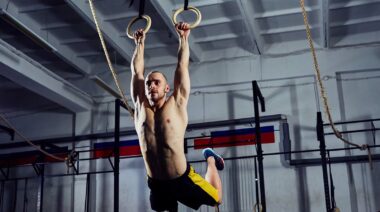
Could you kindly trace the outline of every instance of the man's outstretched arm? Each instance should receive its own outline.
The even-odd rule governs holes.
[[[174,90],[173,94],[178,104],[181,105],[186,106],[187,104],[190,92],[190,88],[189,65],[189,59],[190,55],[189,46],[189,42],[188,42],[190,31],[189,24],[181,22],[175,25],[176,30],[179,36],[179,41],[178,60],[177,67],[175,72],[174,85]]]
[[[134,38],[136,46],[132,59],[131,66],[131,86],[130,90],[133,103],[135,104],[139,100],[140,104],[145,97],[144,90],[144,50],[145,34],[142,29],[135,31]]]

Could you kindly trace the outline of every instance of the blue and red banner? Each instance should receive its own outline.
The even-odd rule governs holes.
[[[137,139],[133,140],[120,141],[120,146],[119,150],[120,152],[120,156],[137,156],[141,155],[141,153],[139,145],[139,141]],[[114,157],[114,142],[103,142],[101,143],[95,143],[94,146],[94,156],[92,157],[99,158]]]
[[[219,131],[215,131],[211,132],[211,136],[206,138],[199,138],[194,140],[194,149],[202,149],[208,147],[228,147],[237,146],[252,145],[256,144],[255,128],[246,128],[244,129],[231,130]],[[136,138],[135,140],[130,140],[120,141],[120,156],[140,156],[141,154],[139,142]],[[93,157],[98,158],[105,158],[114,156],[114,142],[103,142],[101,143],[95,143],[94,148],[94,153]],[[261,141],[263,144],[275,142],[274,126],[266,126],[260,128],[261,134]]]
[[[194,149],[202,149],[208,147],[215,147],[213,148],[222,147],[228,147],[237,146],[252,145],[256,144],[256,139],[255,128],[246,128],[244,129],[231,130],[219,131],[215,131],[211,132],[211,136],[206,138],[199,138],[194,140]],[[261,143],[275,143],[274,126],[266,126],[260,128],[261,136]]]

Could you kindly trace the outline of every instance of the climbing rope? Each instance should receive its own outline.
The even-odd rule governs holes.
[[[332,120],[332,116],[331,115],[327,97],[326,92],[324,86],[322,82],[321,76],[318,63],[316,54],[312,39],[310,27],[308,21],[307,14],[304,3],[304,0],[300,0],[300,4],[302,11],[303,18],[304,24],[306,28],[306,33],[309,45],[313,59],[314,68],[321,96],[323,100],[324,110],[331,127],[336,137],[338,138],[345,143],[359,148],[362,150],[368,150],[368,155],[369,161],[371,168],[373,167],[372,162],[372,158],[371,154],[370,149],[367,144],[359,145],[351,142],[346,139],[344,139],[342,135],[336,128]]]
[[[8,121],[4,116],[0,114],[0,119],[4,121],[4,122],[7,126],[8,127],[14,130],[15,133],[30,145],[39,151],[47,156],[57,160],[60,161],[66,161],[67,159],[59,157],[48,152],[32,142],[24,136]]]
[[[110,57],[108,53],[107,49],[103,36],[102,32],[101,32],[99,24],[97,20],[95,11],[93,3],[93,0],[89,0],[89,3],[91,11],[96,27],[101,44],[106,58],[107,63],[112,74],[113,78],[123,102],[126,107],[132,118],[134,117],[134,112],[133,108],[129,105],[123,91],[121,89],[117,74],[113,67]]]
[[[75,167],[75,163],[78,159],[78,151],[77,153],[74,149],[69,153],[68,153],[67,157],[63,158],[50,153],[32,142],[16,129],[4,116],[0,114],[0,119],[6,124],[8,128],[12,129],[15,133],[31,146],[39,151],[43,154],[56,160],[63,162],[65,162],[67,167],[67,173],[69,173],[69,168]]]

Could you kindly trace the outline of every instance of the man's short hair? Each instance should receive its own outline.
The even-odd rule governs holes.
[[[160,73],[164,78],[167,84],[168,82],[167,78],[165,74],[159,71],[155,70],[150,72],[149,72],[146,77],[147,77],[151,74],[156,73]]]

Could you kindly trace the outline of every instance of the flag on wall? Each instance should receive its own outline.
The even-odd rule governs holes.
[[[228,147],[237,146],[252,145],[256,144],[256,139],[255,128],[246,128],[242,129],[233,130],[215,131],[211,131],[211,137],[194,139],[194,149],[202,149],[208,147],[215,147],[213,148],[222,147]],[[260,128],[261,136],[261,143],[275,143],[274,126],[266,126]]]
[[[141,153],[139,145],[139,141],[136,139],[134,140],[130,140],[120,141],[120,146],[119,150],[120,152],[120,156],[137,156],[141,155]],[[114,152],[113,150],[114,146],[114,142],[104,142],[100,143],[95,143],[94,146],[94,152],[93,157],[98,158],[112,157],[114,156]]]

